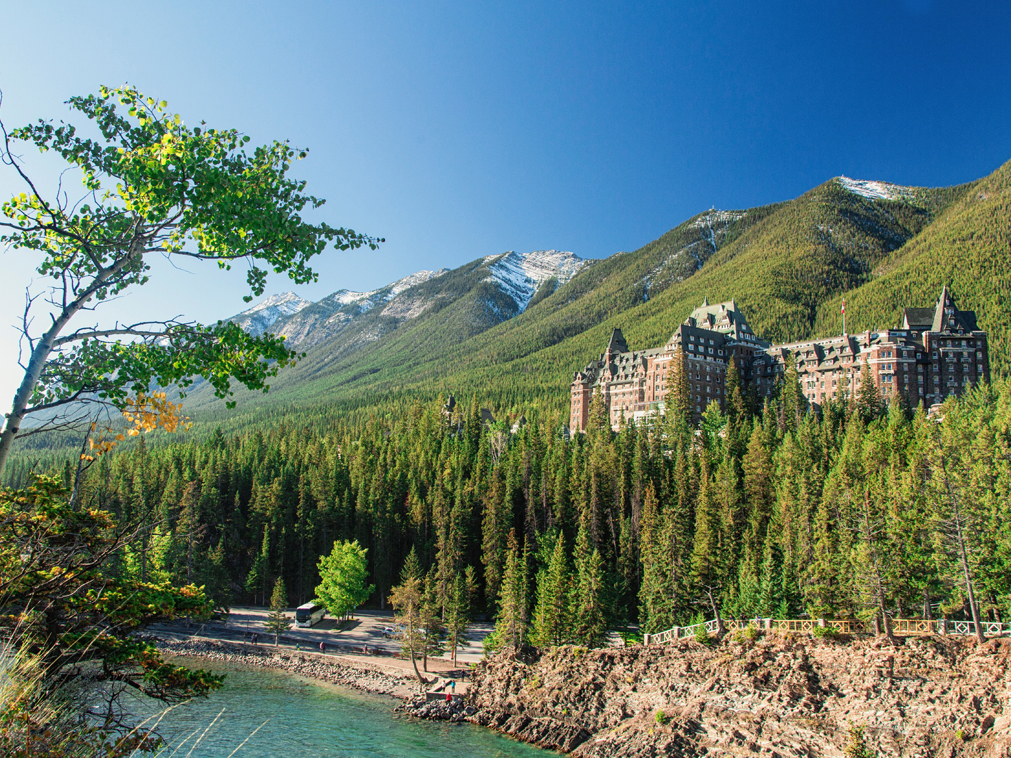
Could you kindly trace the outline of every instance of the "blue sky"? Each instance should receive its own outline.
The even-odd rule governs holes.
[[[590,258],[638,248],[702,209],[748,207],[791,198],[838,174],[912,185],[945,186],[981,177],[1011,158],[1011,4],[904,0],[797,2],[536,3],[408,2],[51,2],[9,8],[0,49],[1,118],[9,125],[67,116],[66,98],[127,81],[168,104],[188,122],[240,128],[258,142],[284,138],[311,151],[295,172],[309,181],[308,190],[328,200],[318,218],[388,239],[378,253],[332,254],[319,261],[320,283],[296,288],[272,278],[267,294],[292,289],[314,300],[340,288],[371,289],[418,270],[451,267],[503,250],[565,249]],[[181,272],[160,264],[150,285],[112,306],[111,316],[184,316],[208,322],[243,309],[243,277],[193,265]],[[0,258],[0,398],[13,390],[14,332],[32,266],[14,251]],[[25,155],[42,180],[55,175],[52,163]],[[22,190],[9,173],[0,171],[0,195]]]

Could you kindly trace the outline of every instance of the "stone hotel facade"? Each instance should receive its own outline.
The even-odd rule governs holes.
[[[573,430],[585,430],[593,391],[599,387],[613,427],[618,428],[622,418],[640,420],[655,412],[662,413],[676,362],[680,358],[690,394],[690,402],[696,420],[711,401],[716,400],[722,409],[726,408],[725,375],[730,360],[733,356],[743,388],[761,399],[769,395],[791,361],[795,360],[803,393],[816,409],[841,387],[848,398],[856,394],[865,365],[884,400],[903,398],[913,407],[920,403],[928,406],[990,378],[986,332],[979,330],[974,311],[959,311],[946,287],[933,308],[906,308],[899,328],[773,346],[755,335],[734,301],[710,305],[707,300],[682,323],[663,347],[630,352],[620,329],[615,329],[603,354],[574,375],[571,386],[570,423]]]

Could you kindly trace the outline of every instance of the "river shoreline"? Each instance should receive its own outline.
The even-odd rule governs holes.
[[[410,703],[424,695],[412,670],[402,673],[397,668],[344,656],[302,652],[279,651],[267,645],[257,646],[243,645],[215,640],[189,638],[184,640],[160,639],[157,644],[160,651],[171,656],[203,659],[250,667],[270,668],[332,684],[343,686],[375,694],[389,696]]]

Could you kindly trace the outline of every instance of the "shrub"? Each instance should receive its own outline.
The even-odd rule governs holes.
[[[817,638],[829,639],[833,640],[841,638],[841,632],[836,628],[832,626],[815,626],[812,631],[813,636]]]
[[[668,717],[663,710],[657,710],[655,714],[655,721],[658,725],[662,726],[668,724]]]
[[[753,624],[749,624],[743,632],[743,636],[749,640],[754,642],[758,638],[760,633],[757,627]]]
[[[637,644],[642,644],[644,640],[643,633],[639,631],[619,630],[618,633],[626,646],[629,646]]]
[[[705,645],[710,644],[711,640],[708,633],[704,626],[698,626],[695,630],[694,635],[696,642]]]
[[[876,758],[876,754],[867,746],[864,737],[865,727],[850,724],[849,731],[849,739],[844,753],[847,758]]]

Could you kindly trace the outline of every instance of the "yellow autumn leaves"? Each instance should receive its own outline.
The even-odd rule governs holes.
[[[114,434],[111,427],[105,427],[97,437],[89,439],[88,443],[90,452],[81,454],[82,460],[90,461],[110,451],[127,437],[131,437],[150,432],[160,428],[168,432],[174,432],[181,429],[188,430],[192,425],[188,417],[182,416],[182,404],[170,402],[164,392],[141,393],[127,399],[121,412],[128,425],[123,431]],[[97,423],[93,423],[91,428],[94,433],[97,429]]]

